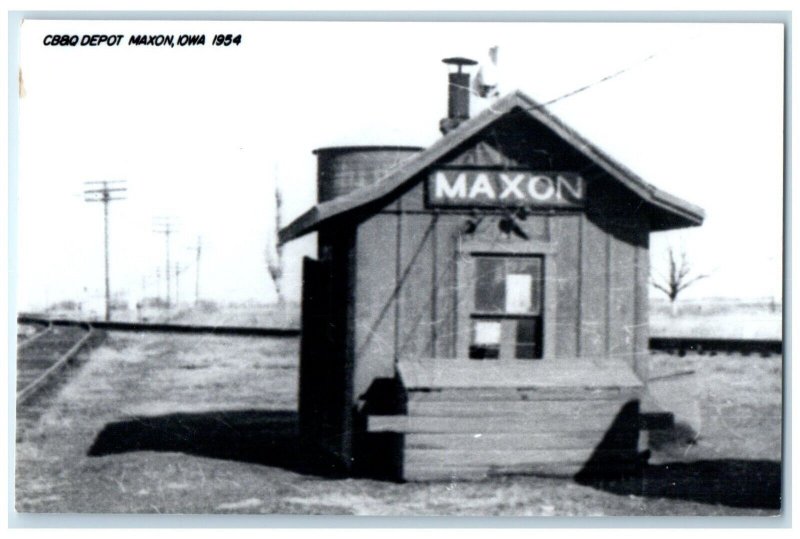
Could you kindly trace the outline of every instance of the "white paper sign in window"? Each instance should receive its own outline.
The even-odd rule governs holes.
[[[501,323],[493,321],[475,321],[475,337],[474,344],[479,345],[496,345],[500,343],[501,337]]]
[[[508,274],[506,278],[506,287],[505,310],[508,313],[527,313],[531,311],[532,304],[531,300],[532,296],[532,276],[529,274]]]

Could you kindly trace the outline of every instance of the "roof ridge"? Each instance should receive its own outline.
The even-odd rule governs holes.
[[[584,137],[541,104],[518,88],[497,100],[475,116],[467,119],[438,139],[427,148],[405,160],[402,165],[386,172],[374,183],[357,189],[334,199],[317,204],[280,231],[280,242],[285,242],[309,232],[327,220],[365,205],[382,199],[403,188],[408,180],[481,131],[487,128],[495,121],[518,107],[542,124],[601,168],[610,176],[656,207],[678,216],[684,220],[682,226],[699,225],[705,216],[703,210],[644,181],[640,176]]]

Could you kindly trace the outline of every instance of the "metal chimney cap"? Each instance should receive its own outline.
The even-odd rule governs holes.
[[[462,66],[467,66],[476,65],[478,62],[472,59],[467,58],[463,57],[450,57],[448,58],[443,58],[442,62],[449,65],[457,65],[460,73]]]

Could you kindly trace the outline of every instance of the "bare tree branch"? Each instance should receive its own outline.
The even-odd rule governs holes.
[[[282,287],[283,267],[282,245],[279,240],[279,233],[282,223],[282,199],[280,190],[276,182],[274,191],[275,203],[275,220],[274,243],[274,249],[268,245],[266,254],[267,262],[267,268],[275,288],[279,303],[283,303],[284,300]]]
[[[660,274],[651,280],[652,285],[658,290],[666,294],[672,304],[677,299],[678,294],[699,280],[707,278],[710,275],[704,274],[699,274],[690,277],[692,270],[691,264],[689,262],[685,250],[682,250],[677,261],[674,250],[670,247],[668,251],[669,272],[667,276]]]
[[[668,295],[670,294],[670,290],[666,287],[654,281],[652,283],[655,288],[663,292]]]

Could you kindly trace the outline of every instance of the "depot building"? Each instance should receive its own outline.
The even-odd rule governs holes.
[[[302,437],[322,460],[351,472],[406,480],[457,479],[518,472],[570,475],[590,469],[623,469],[634,464],[640,449],[641,403],[647,392],[649,234],[702,224],[703,210],[653,187],[570,128],[525,94],[516,91],[497,100],[489,110],[469,119],[469,60],[447,59],[454,67],[448,78],[449,112],[439,125],[444,135],[429,148],[373,146],[318,148],[318,203],[280,232],[282,243],[316,231],[319,255],[304,260],[299,411]]]

